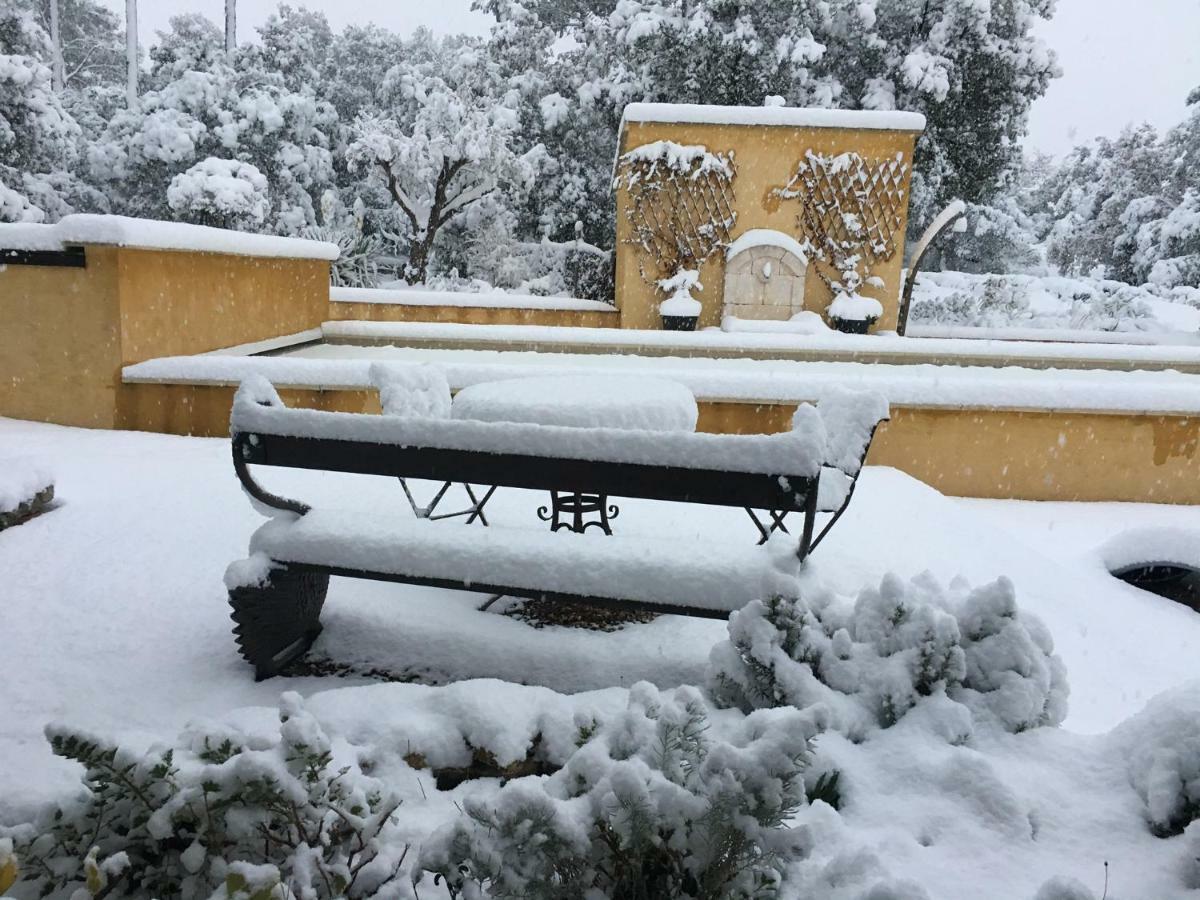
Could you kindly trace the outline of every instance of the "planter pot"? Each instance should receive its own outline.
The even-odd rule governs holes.
[[[663,330],[670,331],[692,331],[696,330],[699,316],[684,316],[662,315],[661,318]]]
[[[867,334],[870,328],[876,321],[875,317],[864,319],[844,319],[836,317],[831,317],[831,323],[835,329],[841,332],[849,334]]]

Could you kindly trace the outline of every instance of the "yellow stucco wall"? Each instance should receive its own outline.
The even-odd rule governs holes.
[[[878,433],[867,461],[871,464],[896,467],[950,495],[1041,500],[1153,502],[1200,505],[1200,416],[898,407]],[[125,386],[118,427],[215,437],[227,436],[234,386],[144,383]],[[698,430],[719,433],[770,433],[789,428],[795,404],[700,401]],[[281,388],[280,395],[288,405],[334,411],[379,413],[378,396],[370,389],[325,390]]]
[[[854,151],[869,159],[894,157],[897,152],[902,153],[910,167],[905,179],[905,192],[911,179],[911,164],[917,133],[905,131],[778,126],[639,122],[627,122],[621,136],[620,153],[657,140],[703,145],[711,152],[734,152],[736,172],[733,189],[738,218],[731,237],[756,228],[774,229],[800,239],[797,223],[798,200],[779,202],[770,192],[787,184],[807,150],[831,155]],[[640,274],[643,263],[648,273],[653,271],[641,249],[627,243],[631,230],[626,214],[628,194],[619,188],[616,192],[617,214],[617,256],[616,269],[617,301],[622,313],[622,328],[660,328],[657,306],[664,297]],[[875,327],[879,330],[895,329],[903,263],[903,237],[907,216],[906,208],[896,254],[871,272],[885,281],[884,289],[864,288],[860,293],[880,299],[885,311]],[[723,306],[724,256],[718,253],[701,267],[703,291],[693,294],[704,306],[699,327],[719,325]],[[825,285],[811,268],[805,283],[805,307],[823,315],[831,298]]]
[[[330,301],[327,319],[336,321],[345,320],[458,323],[492,325],[530,325],[598,328],[618,328],[621,324],[620,314],[615,308],[611,311],[591,311],[445,306],[436,306]]]
[[[87,245],[85,268],[14,265],[0,266],[0,416],[103,428],[117,427],[121,366],[157,357],[202,352],[316,328],[327,318],[329,262],[305,259],[264,258]]]
[[[43,267],[12,265],[0,266],[0,415],[70,425],[113,428],[121,364],[121,336],[117,249],[109,247],[87,248],[87,268]]]
[[[322,260],[272,258],[124,248],[117,251],[122,327],[122,359],[127,364],[157,357],[195,353],[268,339],[317,327],[327,319],[330,263]]]

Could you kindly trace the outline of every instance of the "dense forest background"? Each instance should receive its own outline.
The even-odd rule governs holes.
[[[1052,15],[1053,0],[479,0],[496,22],[487,38],[394,33],[370,24],[334,32],[322,14],[282,5],[250,41],[229,50],[218,25],[198,15],[178,16],[142,56],[137,102],[127,98],[123,21],[95,0],[60,0],[62,74],[56,77],[47,0],[0,0],[0,221],[51,222],[70,212],[107,212],[327,239],[344,248],[335,278],[345,284],[403,282],[604,296],[614,232],[611,170],[621,110],[634,101],[917,110],[930,124],[918,147],[910,221],[919,230],[954,197],[969,203],[968,230],[947,243],[940,264],[949,270],[1001,273],[1050,271],[1162,286],[1200,286],[1200,89],[1193,93],[1185,120],[1162,135],[1147,125],[1079,146],[1061,162],[1021,152],[1030,107],[1059,73],[1053,51],[1031,33],[1037,20]]]

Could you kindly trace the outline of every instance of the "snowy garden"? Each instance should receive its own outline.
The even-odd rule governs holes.
[[[1049,0],[762,0],[487,0],[488,35],[399,34],[372,23],[333,28],[322,11],[282,5],[249,37],[228,0],[224,32],[198,12],[179,15],[152,41],[98,0],[0,0],[0,898],[68,900],[432,900],[1198,900],[1200,884],[1200,87],[1172,128],[1132,127],[1053,160],[1021,149],[1031,107],[1061,71],[1036,27],[1054,14]]]
[[[220,575],[262,520],[240,494],[223,440],[80,430],[4,420],[0,434],[55,471],[58,506],[0,536],[8,658],[2,735],[4,820],[34,822],[7,832],[28,885],[113,885],[122,895],[274,895],[279,879],[297,896],[444,896],[447,883],[472,896],[582,896],[624,896],[621,878],[645,877],[657,896],[766,896],[792,897],[955,897],[965,883],[980,897],[1078,898],[1109,897],[1187,897],[1195,887],[1198,688],[1177,686],[1193,665],[1200,627],[1194,611],[1115,580],[1106,570],[1107,545],[1135,549],[1149,528],[1185,537],[1195,508],[952,500],[893,470],[868,468],[848,513],[803,571],[798,598],[754,601],[728,622],[666,616],[590,629],[548,622],[519,604],[478,612],[479,595],[335,579],[313,655],[292,675],[256,683],[232,643]],[[720,552],[719,538],[752,544],[753,530],[742,512],[628,501],[618,528],[652,542],[666,535]],[[404,503],[399,488],[362,476],[275,470],[269,484],[281,493],[395,516]],[[539,497],[508,490],[488,506],[492,529],[527,529]],[[80,762],[88,769],[88,792],[79,791]]]

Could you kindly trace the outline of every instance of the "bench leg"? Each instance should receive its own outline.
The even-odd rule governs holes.
[[[765,543],[769,540],[771,534],[777,531],[781,531],[786,534],[790,533],[784,520],[789,510],[778,511],[774,510],[767,510],[771,520],[770,525],[764,525],[753,509],[747,507],[745,510],[760,532],[759,546]]]
[[[268,583],[263,586],[238,587],[229,592],[235,636],[241,655],[255,667],[256,680],[260,681],[278,674],[282,669],[305,653],[321,632],[320,615],[327,592],[329,578],[327,574],[278,568],[272,571]]]

